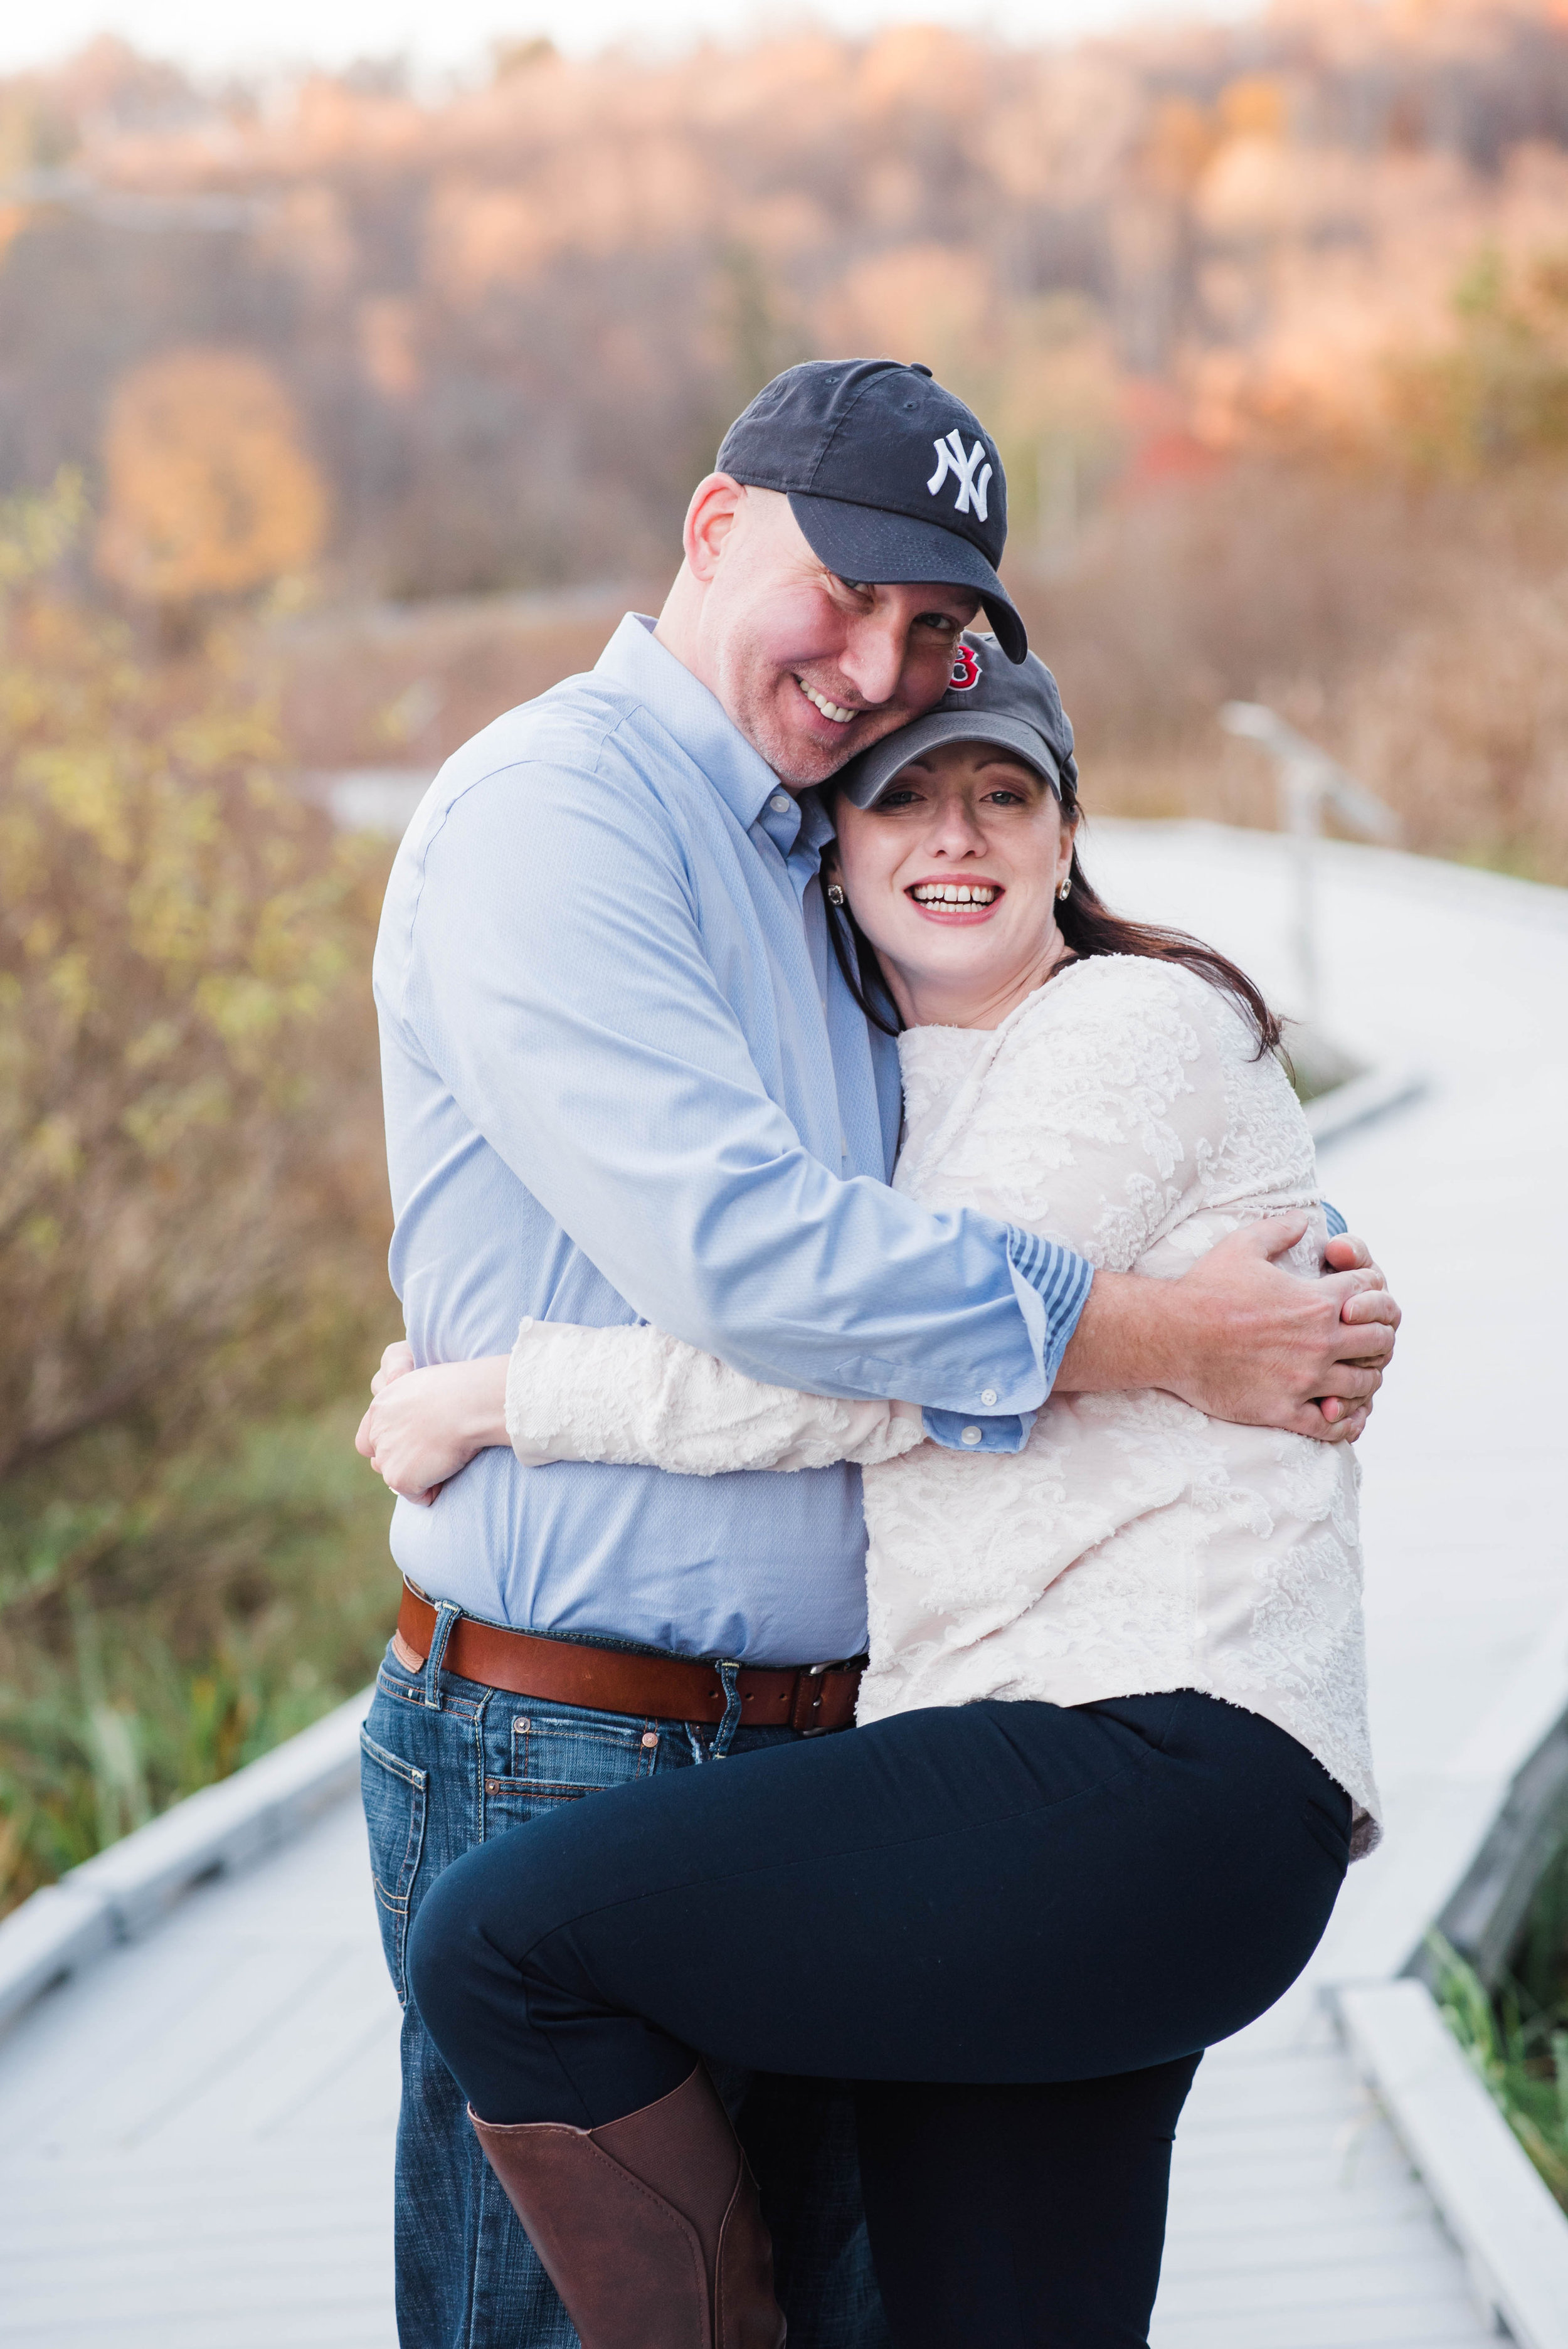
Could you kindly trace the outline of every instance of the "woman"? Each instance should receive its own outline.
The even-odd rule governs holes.
[[[1316,1946],[1349,1857],[1371,1845],[1377,1805],[1367,1741],[1354,1459],[1345,1448],[1216,1423],[1160,1392],[1051,1400],[1017,1455],[971,1456],[923,1442],[919,1413],[762,1387],[655,1330],[524,1324],[511,1359],[417,1373],[380,1393],[361,1441],[393,1484],[428,1490],[484,1443],[511,1439],[524,1462],[633,1460],[688,1473],[864,1463],[872,1653],[854,1733],[637,1785],[497,1838],[439,1878],[409,1944],[413,1996],[471,2105],[476,2130],[589,2349],[782,2339],[754,2189],[695,2048],[759,2069],[854,2078],[872,2246],[896,2345],[1143,2343],[1158,2278],[1171,2133],[1201,2052],[1271,2005]],[[1011,673],[971,634],[939,709],[865,754],[839,778],[837,864],[828,875],[846,969],[866,975],[868,1010],[899,1027],[907,1121],[895,1184],[929,1206],[971,1206],[1068,1244],[1102,1267],[1168,1278],[1260,1212],[1295,1216],[1293,1268],[1313,1277],[1325,1237],[1308,1133],[1274,1050],[1279,1029],[1247,978],[1199,944],[1116,920],[1088,888],[1076,854],[1077,773],[1053,681],[1037,660]]]

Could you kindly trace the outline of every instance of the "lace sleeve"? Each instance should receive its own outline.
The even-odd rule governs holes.
[[[571,1461],[654,1466],[678,1474],[709,1475],[746,1469],[801,1470],[848,1461],[866,1466],[896,1457],[923,1441],[919,1407],[898,1402],[836,1401],[756,1381],[686,1343],[646,1325],[593,1329],[524,1319],[510,1360],[506,1394],[506,1423],[513,1450],[525,1466]]]
[[[1231,1145],[1234,1089],[1229,1063],[1248,1049],[1238,1022],[1211,986],[1185,970],[1145,958],[1103,957],[1081,965],[1044,988],[1004,1042],[961,1130],[948,1134],[941,1152],[941,1191],[1076,1250],[1100,1269],[1129,1271],[1173,1227],[1205,1202],[1212,1172]]]

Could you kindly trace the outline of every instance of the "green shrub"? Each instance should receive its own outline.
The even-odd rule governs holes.
[[[1492,1994],[1472,1967],[1436,1931],[1427,1940],[1438,1972],[1437,1997],[1445,2020],[1531,2159],[1559,2202],[1568,2210],[1568,1851],[1563,1852],[1540,1886],[1518,1954],[1519,1973],[1506,1975]]]

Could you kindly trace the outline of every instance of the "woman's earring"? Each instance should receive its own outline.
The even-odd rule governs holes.
[[[1069,896],[1072,884],[1070,874],[1061,882],[1056,894],[1059,901],[1065,903]]]
[[[841,885],[835,882],[829,885],[827,895],[830,904],[836,907],[843,907],[846,902],[844,892]]]

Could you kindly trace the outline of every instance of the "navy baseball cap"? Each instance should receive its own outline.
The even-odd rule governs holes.
[[[979,595],[1009,660],[1022,662],[1028,649],[1025,626],[996,574],[1006,535],[1006,482],[996,446],[969,409],[934,379],[928,368],[883,359],[805,362],[774,378],[730,428],[717,453],[717,469],[745,483],[786,493],[803,534],[821,561],[839,576],[877,584],[930,582],[970,587]]]
[[[967,630],[956,648],[949,688],[931,711],[886,737],[844,765],[827,788],[861,808],[871,808],[909,761],[934,748],[957,741],[985,741],[1008,750],[1045,777],[1067,811],[1076,808],[1078,775],[1073,732],[1051,672],[1031,653],[1018,662],[998,658],[999,646],[995,637]]]

